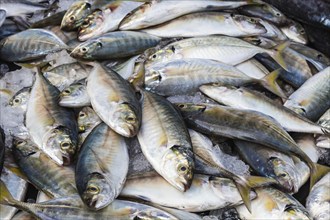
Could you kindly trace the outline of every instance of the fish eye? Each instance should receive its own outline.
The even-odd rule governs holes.
[[[67,95],[71,94],[71,91],[68,89],[66,89],[62,92]]]
[[[257,21],[255,19],[251,18],[250,20],[252,23],[256,23]]]
[[[305,31],[303,30],[300,31],[301,34],[305,34]]]
[[[282,173],[278,176],[281,177],[286,177],[288,175],[286,173]]]
[[[178,167],[178,171],[182,173],[188,172],[187,171],[188,169],[186,165],[179,165]]]
[[[282,15],[280,13],[276,13],[276,16],[279,17]]]
[[[129,116],[126,118],[127,122],[135,122],[135,117],[131,116]]]
[[[20,104],[20,99],[16,98],[14,99],[14,103],[18,104],[19,102]]]
[[[69,149],[71,145],[71,143],[67,142],[62,142],[60,145],[61,149],[64,150]]]
[[[20,140],[15,143],[17,144],[15,145],[20,146],[26,143],[26,141]]]
[[[179,104],[178,107],[181,108],[186,108],[186,105],[184,104]]]
[[[74,21],[75,20],[75,16],[73,15],[69,17],[70,21]]]
[[[318,61],[319,60],[323,58],[322,54],[318,54],[317,57]]]
[[[94,195],[98,194],[100,191],[100,190],[97,186],[93,185],[89,185],[87,188],[87,192]]]
[[[85,47],[82,47],[81,50],[84,54],[85,53],[89,50]]]
[[[86,116],[86,114],[82,112],[79,114],[80,119],[81,118],[82,118]]]
[[[155,54],[151,57],[154,59],[158,58],[157,57],[157,55]]]

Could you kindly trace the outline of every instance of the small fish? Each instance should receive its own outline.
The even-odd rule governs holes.
[[[315,121],[319,119],[330,107],[330,92],[329,94],[330,86],[330,67],[328,67],[316,74],[305,82],[301,87],[292,94],[284,104],[284,106],[311,120],[311,121]]]
[[[77,124],[78,122],[79,132],[79,144],[78,142],[79,148],[89,134],[94,128],[96,126],[102,122],[101,120],[95,112],[91,107],[86,107],[82,108],[78,115]]]
[[[84,0],[80,1],[76,1],[69,7],[67,11],[63,17],[61,24],[61,29],[65,30],[66,31],[70,31],[75,29],[82,25],[83,22],[86,16],[87,17],[91,12],[91,4],[87,1]]]
[[[28,104],[25,123],[33,140],[37,145],[41,149],[59,165],[68,165],[71,163],[76,151],[78,132],[78,128],[73,111],[62,107],[58,105],[59,90],[50,83],[41,73],[37,73],[35,81],[32,88],[30,98]]]
[[[142,151],[146,158],[157,172],[176,189],[183,192],[188,190],[191,184],[193,178],[194,160],[191,143],[188,131],[180,114],[169,101],[160,96],[143,90],[142,95],[143,99],[142,104],[142,118],[141,127],[138,133],[137,137],[141,147]]]
[[[145,33],[128,31],[118,31],[116,32],[110,32],[103,35],[99,37],[90,39],[78,45],[70,54],[73,58],[80,59],[94,60],[97,59],[105,59],[122,58],[131,56],[136,55],[151,47],[155,46],[160,42],[160,38]]]
[[[79,27],[78,38],[81,42],[89,39],[94,38],[108,32],[112,31],[117,30],[122,19],[130,12],[134,9],[144,3],[135,1],[114,1],[98,9],[94,10],[91,14],[86,17],[83,22]]]
[[[282,32],[290,39],[298,43],[305,44],[307,44],[308,40],[305,30],[301,24],[292,20],[289,20],[285,26],[281,28]]]
[[[236,209],[241,219],[284,219],[288,220],[291,219],[312,220],[304,206],[299,203],[295,198],[290,195],[283,192],[274,188],[269,187],[260,188],[256,189],[257,197],[256,199],[252,201],[252,212],[248,212],[248,211],[243,205],[236,207]]]
[[[29,29],[24,31],[23,31],[5,38],[0,41],[0,58],[6,61],[17,62],[21,62],[28,61],[44,57],[49,54],[57,52],[67,48],[67,45],[53,33],[49,31],[41,29]]]
[[[150,1],[145,3],[136,9],[131,13],[121,22],[120,26],[120,30],[133,30],[140,29],[160,24],[178,17],[183,15],[188,14],[195,12],[207,11],[211,11],[223,9],[231,9],[252,3],[248,1],[223,1],[211,0],[203,1],[205,0],[189,1],[174,1],[162,0],[160,1]]]
[[[185,15],[165,23],[159,25],[154,27],[150,27],[146,29],[142,29],[141,31],[149,34],[164,38],[175,37],[192,37],[214,35],[218,34],[220,35],[237,36],[235,37],[250,36],[257,35],[266,33],[267,31],[262,24],[259,23],[256,19],[248,17],[241,15],[231,13],[215,12],[199,12],[201,13],[196,13]]]
[[[64,167],[59,165],[52,160],[44,153],[38,148],[38,146],[28,139],[24,140],[19,138],[14,138],[13,145],[13,154],[18,165],[20,169],[27,177],[31,183],[39,189],[46,193],[50,198],[55,198],[72,195],[78,193],[74,182],[75,178],[73,169],[69,167]]]
[[[330,218],[330,197],[329,193],[330,189],[330,173],[329,173],[325,176],[315,184],[306,200],[306,207],[308,211],[313,219],[322,220],[326,220]]]
[[[99,210],[104,208],[114,201],[114,200],[119,194],[123,188],[128,170],[129,160],[127,145],[124,138],[109,128],[104,122],[95,127],[85,140],[82,146],[78,157],[75,174],[77,188],[83,202],[92,210]]]
[[[90,100],[90,99],[87,92],[85,79],[82,79],[82,80],[72,84],[68,87],[63,89],[63,90],[60,94],[59,105],[65,107],[73,108],[89,106],[91,105]]]
[[[199,174],[195,174],[190,189],[185,192],[182,192],[175,188],[159,175],[153,175],[131,178],[127,180],[125,186],[121,192],[121,196],[145,200],[162,206],[174,208],[191,212],[200,212],[210,210],[223,208],[223,207],[236,205],[242,203],[241,197],[233,181],[229,179]],[[249,195],[251,199],[255,198],[255,193],[252,191]]]
[[[31,89],[31,87],[24,87],[15,94],[9,101],[9,105],[13,107],[14,108],[19,108],[25,112],[26,112],[27,106],[27,104],[29,100]]]
[[[90,98],[92,107],[101,119],[117,133],[126,137],[134,137],[138,132],[141,121],[141,107],[133,89],[130,84],[126,81],[117,73],[112,70],[108,70],[104,68],[99,64],[96,63],[92,71],[87,79],[87,92]]]

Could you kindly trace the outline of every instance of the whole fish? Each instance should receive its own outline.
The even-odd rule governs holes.
[[[240,219],[279,219],[288,220],[292,219],[311,220],[311,218],[308,213],[304,206],[302,205],[292,196],[274,188],[268,187],[260,188],[256,189],[257,197],[256,199],[252,201],[252,212],[250,213],[243,205],[236,207],[237,213],[238,211]]]
[[[287,21],[287,17],[279,10],[270,4],[268,4],[264,2],[260,2],[260,4],[253,4],[247,5],[240,7],[237,9],[240,14],[246,15],[248,16],[261,18],[280,26],[284,25]]]
[[[47,194],[50,198],[55,198],[72,195],[78,193],[74,182],[75,178],[73,169],[69,167],[64,167],[59,165],[52,160],[35,145],[31,140],[27,139],[25,140],[17,138],[14,138],[13,145],[13,154],[21,171],[26,175],[30,182],[40,190]]]
[[[86,17],[91,13],[91,9],[92,5],[87,1],[86,0],[82,0],[80,1],[76,1],[69,7],[67,11],[63,17],[61,24],[61,29],[68,31],[74,30],[75,29],[82,25],[83,22],[85,18]]]
[[[262,145],[240,140],[235,140],[234,142],[241,157],[244,161],[248,163],[255,172],[260,175],[266,177],[273,178],[278,181],[279,185],[286,191],[292,193],[296,193],[309,177],[309,170],[307,167],[307,172],[303,172],[307,175],[301,175],[303,170],[298,170],[292,158],[280,152],[270,149],[266,148]],[[307,176],[307,178],[303,177]]]
[[[89,134],[94,128],[96,126],[102,122],[101,120],[95,112],[91,107],[85,107],[83,108],[82,108],[78,115],[78,119],[77,119],[79,130],[79,144],[77,145],[81,146],[84,141]]]
[[[18,201],[12,197],[5,184],[1,180],[0,187],[1,192],[0,197],[0,204],[12,206],[30,213],[38,219],[83,219],[87,220],[104,219],[114,219],[123,220],[132,219],[130,220],[139,219],[179,220],[176,217],[164,211],[151,206],[129,201],[121,200],[116,200],[107,207],[98,211],[93,211],[88,209],[82,205],[79,196],[66,197],[41,203],[26,203]]]
[[[203,133],[208,133],[212,135],[221,136],[243,140],[261,144],[273,149],[283,152],[283,153],[296,156],[306,162],[311,170],[311,176],[310,181],[312,187],[316,181],[330,171],[329,167],[324,166],[314,163],[298,146],[288,133],[272,118],[259,112],[248,110],[244,110],[233,108],[216,105],[204,104],[198,104],[182,103],[177,105],[180,109],[185,119],[189,126]]]
[[[279,96],[285,97],[282,91],[275,82],[277,72],[275,72],[259,80],[259,79],[252,78],[242,72],[233,66],[212,60],[202,59],[174,59],[176,60],[171,60],[154,64],[147,68],[145,74],[145,83],[146,89],[159,94],[167,96],[185,94],[199,91],[198,87],[204,84],[215,82],[227,85],[234,85],[238,86],[247,84],[258,83]]]
[[[151,47],[155,46],[160,42],[160,38],[144,33],[128,31],[119,31],[117,32],[113,32],[107,33],[99,37],[90,39],[78,45],[70,54],[73,57],[79,59],[95,60],[96,59],[107,59],[120,58],[127,57],[139,54]]]
[[[330,173],[329,173],[325,176],[315,184],[306,200],[306,207],[312,218],[318,220],[325,220],[330,218],[330,193],[329,195],[330,187]]]
[[[142,118],[141,127],[137,137],[143,153],[154,169],[176,189],[183,192],[189,189],[193,178],[194,160],[191,143],[188,131],[180,114],[169,101],[158,95],[145,91],[142,94],[143,99],[142,104]]]
[[[102,120],[116,132],[126,137],[132,137],[136,135],[139,129],[141,121],[141,107],[133,89],[130,84],[115,72],[111,70],[106,70],[99,64],[95,64],[94,68],[87,79],[87,92],[90,98],[92,107]]]
[[[65,107],[73,108],[89,106],[91,105],[89,96],[88,96],[87,92],[85,79],[82,79],[82,80],[72,84],[68,87],[63,89],[63,90],[60,94],[60,96],[59,105]]]
[[[254,176],[240,176],[235,174],[231,172],[225,167],[224,162],[219,158],[219,153],[213,145],[210,139],[203,135],[195,131],[190,129],[189,132],[191,139],[194,153],[196,158],[202,161],[206,164],[217,169],[219,174],[222,176],[233,180],[241,196],[243,201],[249,210],[251,206],[250,199],[250,194],[251,188],[263,186],[268,184],[276,183],[276,181],[270,179]]]
[[[330,132],[327,128],[322,127],[312,122],[293,111],[281,105],[269,98],[263,94],[243,87],[239,88],[234,87],[230,86],[224,86],[217,84],[211,85],[204,85],[199,88],[205,94],[211,98],[222,104],[232,107],[236,108],[256,111],[261,112],[265,114],[270,116],[279,122],[284,129],[290,132],[297,132],[308,133],[323,134],[326,132]]]
[[[96,37],[108,32],[112,31],[117,30],[122,19],[130,12],[134,9],[144,3],[136,1],[113,1],[108,4],[103,6],[101,9],[97,9],[92,13],[85,18],[83,22],[79,27],[78,38],[80,41],[84,41],[94,37]]]
[[[290,39],[295,42],[303,44],[307,44],[308,40],[305,30],[301,24],[292,20],[288,20],[286,25],[282,27],[281,28],[282,32]]]
[[[195,174],[190,189],[185,192],[181,192],[175,188],[160,176],[156,175],[132,178],[127,180],[124,188],[121,193],[121,196],[140,199],[148,201],[162,206],[175,208],[191,212],[198,212],[222,208],[228,206],[236,205],[242,203],[241,197],[233,181],[229,179],[212,176],[197,174]],[[255,197],[255,193],[251,192],[249,196],[253,199]]]
[[[69,165],[76,151],[78,129],[74,114],[71,110],[58,106],[59,90],[51,84],[48,80],[43,77],[41,73],[37,73],[35,81],[32,88],[26,114],[26,125],[33,140],[37,145],[42,150],[57,163],[61,165]]]
[[[31,87],[25,87],[21,89],[9,100],[9,105],[13,107],[14,108],[19,108],[25,112],[26,112],[27,106],[27,104],[29,100],[31,89]]]
[[[64,64],[54,67],[44,67],[42,70],[44,76],[55,86],[61,91],[66,87],[87,77],[91,71],[92,67],[87,65],[84,65],[78,62],[73,62],[75,63],[70,63]]]
[[[301,87],[292,94],[284,104],[284,106],[311,120],[311,121],[315,121],[319,119],[330,107],[330,92],[329,94],[330,86],[330,67],[328,67],[316,74],[305,82]]]
[[[79,153],[75,174],[77,188],[82,200],[90,209],[97,210],[105,208],[117,198],[124,185],[128,171],[129,159],[127,145],[124,138],[109,128],[105,123],[101,123],[93,129],[84,142]]]
[[[153,0],[145,3],[139,7],[130,14],[121,22],[120,26],[120,30],[133,30],[140,29],[160,24],[178,17],[182,15],[189,14],[195,12],[206,11],[210,11],[224,9],[231,9],[246,5],[250,3],[249,1],[222,1],[210,0],[204,1],[200,0],[194,1],[183,1],[165,0],[157,1]]]
[[[60,40],[55,34],[49,31],[41,29],[30,29],[23,31],[5,38],[0,41],[0,58],[6,61],[18,62],[29,61],[35,59],[44,57],[49,54],[60,51],[67,48],[67,45]]]
[[[255,19],[241,15],[231,13],[215,12],[199,12],[201,13],[196,13],[185,15],[157,26],[147,28],[140,31],[160,37],[166,38],[175,37],[193,37],[213,35],[219,34],[220,35],[236,36],[236,37],[257,35],[266,33],[267,31],[262,24],[261,24]]]
[[[321,135],[316,138],[316,146],[319,147],[326,148],[330,148],[330,137],[329,137],[326,135]],[[326,128],[330,129],[330,109],[328,109],[322,116],[318,121],[317,123]]]
[[[170,60],[188,58],[213,59],[227,64],[236,65],[247,60],[251,58],[255,55],[259,53],[266,53],[272,56],[274,59],[279,61],[279,63],[283,64],[283,61],[281,61],[280,54],[282,50],[286,47],[286,44],[282,44],[273,50],[265,49],[255,46],[240,39],[226,36],[211,36],[209,37],[198,37],[181,40],[177,41],[166,46],[152,54],[151,54],[147,60],[146,66],[149,66],[155,63],[168,61]]]

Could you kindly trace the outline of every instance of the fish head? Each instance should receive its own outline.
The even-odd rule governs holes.
[[[153,50],[155,49],[148,50],[150,51],[147,57],[146,62],[146,66],[149,66],[156,63],[160,62],[164,62],[168,60],[174,55],[175,55],[176,49],[176,47],[172,45],[173,46],[169,45],[165,47],[156,51]]]
[[[13,137],[13,146],[12,148],[16,159],[20,160],[21,158],[25,158],[35,154],[36,153],[40,151],[38,147],[32,140],[26,139],[22,139],[18,137]]]
[[[120,26],[120,30],[128,30],[141,29],[145,27],[144,21],[146,17],[144,15],[145,11],[149,9],[147,8],[150,8],[152,4],[152,2],[145,2],[145,3],[132,11],[126,15],[124,19],[121,21]]]
[[[79,129],[79,132],[83,132],[89,128],[91,126],[96,124],[100,122],[101,120],[95,112],[91,107],[85,107],[79,112],[77,121]]]
[[[243,32],[247,33],[258,34],[262,34],[267,32],[266,28],[257,20],[259,19],[249,17],[242,15],[232,14],[230,15],[235,23]]]
[[[83,99],[86,93],[86,89],[85,85],[79,83],[75,83],[64,89],[60,94],[60,99],[59,104],[62,106],[66,106],[67,104],[78,103]]]
[[[281,217],[283,217],[280,219],[296,219],[305,220],[309,220],[311,219],[307,211],[303,209],[297,205],[293,204],[287,204],[285,207],[284,211]]]
[[[97,36],[102,33],[101,32],[102,28],[101,28],[104,21],[104,16],[102,10],[96,9],[93,13],[87,16],[84,20],[82,24],[79,28],[78,34],[78,38],[80,41],[84,41]]]
[[[74,58],[80,59],[78,58],[87,59],[92,59],[94,54],[97,54],[98,51],[102,49],[103,45],[101,41],[97,39],[92,40],[88,41],[87,41],[81,44],[79,44],[75,49],[74,47],[73,51],[69,54]]]
[[[118,133],[123,136],[128,137],[132,137],[136,135],[140,127],[140,117],[141,119],[139,110],[132,105],[128,103],[121,103],[114,113],[113,118],[113,129]]]
[[[77,28],[82,24],[85,17],[90,14],[91,6],[91,4],[86,1],[77,1],[73,3],[67,11],[64,16],[61,23],[61,29],[67,31],[73,30]]]
[[[286,35],[291,39],[299,43],[303,44],[307,44],[308,39],[305,30],[302,25],[296,22],[290,22],[289,25],[283,28],[282,29],[282,30],[285,34]]]
[[[29,86],[28,88],[24,88],[14,95],[9,101],[9,105],[15,108],[19,107],[20,108],[25,111],[27,108],[27,103],[29,99],[30,95],[31,88]]]
[[[269,162],[273,170],[276,177],[276,179],[280,184],[286,191],[296,193],[299,189],[299,183],[297,175],[297,171],[294,165],[287,162],[279,158],[273,157],[267,162]]]
[[[162,70],[159,69],[155,67],[151,66],[152,67],[148,68],[147,69],[145,72],[145,85],[148,85],[148,87],[155,87],[161,83],[163,73]]]
[[[184,103],[175,103],[175,104],[178,108],[182,114],[184,118],[191,118],[191,120],[194,116],[199,114],[205,111],[207,107],[206,105],[202,104]]]
[[[43,144],[45,153],[46,153],[56,162],[61,165],[69,165],[71,162],[71,160],[75,154],[76,150],[76,143],[72,140],[71,136],[71,132],[66,127],[62,126],[58,126],[50,130],[46,136]]]
[[[91,209],[95,210],[99,210],[105,207],[111,203],[114,200],[115,196],[111,189],[110,185],[107,180],[102,174],[98,173],[93,173],[88,177],[88,181],[86,183],[81,197],[85,204]]]
[[[287,20],[286,16],[280,11],[276,8],[272,6],[269,4],[264,4],[260,5],[261,9],[267,13],[263,13],[266,18],[274,23],[278,25],[280,25],[284,24]]]
[[[193,177],[194,161],[194,157],[192,152],[189,148],[175,145],[169,149],[168,153],[164,155],[163,165],[162,163],[164,177],[175,187],[179,190],[183,192],[190,188],[192,181]]]

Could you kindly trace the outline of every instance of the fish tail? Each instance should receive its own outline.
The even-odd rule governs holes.
[[[314,186],[316,182],[328,173],[330,172],[330,167],[329,167],[315,163],[314,162],[311,169],[310,184],[310,190],[311,190],[313,186]]]
[[[251,188],[255,188],[257,187],[264,186],[272,184],[276,184],[277,182],[276,180],[264,177],[254,176],[247,176],[249,177],[241,178],[235,178],[235,183],[238,190],[246,207],[249,211],[251,214],[252,212],[251,207],[251,203],[250,196]]]
[[[290,44],[290,42],[288,41],[285,42],[280,44],[269,50],[267,50],[267,53],[283,68],[288,71],[289,71],[288,66],[283,56],[283,52]]]
[[[1,179],[0,182],[0,204],[10,206],[16,207],[18,201],[14,199],[8,189],[5,184]]]
[[[281,70],[282,69],[277,69],[267,75],[261,79],[259,81],[260,84],[265,88],[271,92],[277,95],[282,98],[286,99],[287,97],[281,88],[277,83],[276,80],[280,74]]]

